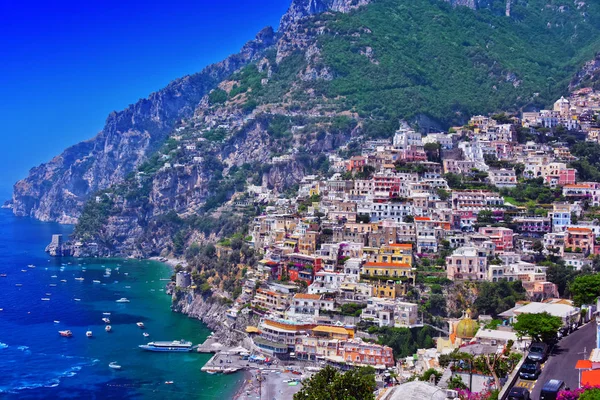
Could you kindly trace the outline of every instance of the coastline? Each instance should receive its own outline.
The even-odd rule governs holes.
[[[182,265],[183,267],[187,267],[188,265],[187,261],[183,259],[174,258],[166,257],[161,257],[156,256],[148,258],[148,260],[160,262],[167,265],[173,269],[178,265]]]

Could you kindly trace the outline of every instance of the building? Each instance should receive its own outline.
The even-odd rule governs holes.
[[[516,174],[514,169],[503,169],[490,169],[488,172],[488,178],[491,184],[499,188],[512,188],[516,187],[517,183],[517,179]]]
[[[252,309],[260,311],[267,312],[284,313],[290,304],[291,294],[282,292],[277,290],[259,288],[251,302]]]
[[[263,318],[258,326],[260,334],[253,339],[254,343],[263,351],[274,356],[282,357],[286,357],[289,352],[294,352],[296,344],[312,329],[317,325],[315,324],[305,323],[282,319],[272,318]]]
[[[595,237],[594,232],[588,228],[570,227],[566,229],[565,246],[565,251],[568,252],[572,251],[577,253],[582,252],[586,254],[594,253]]]
[[[486,280],[488,273],[487,253],[480,248],[472,247],[462,247],[455,250],[452,255],[446,258],[446,262],[447,278],[451,280]]]
[[[287,314],[296,315],[319,316],[319,311],[322,309],[329,311],[333,311],[335,305],[333,300],[326,299],[323,295],[315,294],[306,294],[298,293],[293,296],[290,307]]]
[[[512,229],[501,227],[494,227],[489,226],[485,227],[481,227],[479,230],[479,233],[490,237],[490,240],[494,243],[496,251],[500,252],[511,251],[514,249],[513,240],[514,233]]]
[[[389,262],[366,262],[362,268],[362,273],[365,278],[388,278],[394,280],[400,280],[405,281],[414,279],[414,272],[410,264]]]

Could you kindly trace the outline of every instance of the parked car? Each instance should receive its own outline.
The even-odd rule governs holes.
[[[508,400],[530,400],[530,393],[527,389],[519,387],[513,387],[509,392],[508,396]]]
[[[548,345],[544,343],[532,343],[529,349],[529,352],[527,358],[528,360],[538,362],[542,362],[546,360],[548,355]]]
[[[565,390],[565,384],[563,381],[556,379],[551,379],[546,382],[542,388],[540,395],[540,400],[557,400],[558,394],[561,390]]]
[[[539,362],[527,360],[522,366],[519,371],[520,378],[528,380],[534,380],[538,378],[541,373],[541,366]]]

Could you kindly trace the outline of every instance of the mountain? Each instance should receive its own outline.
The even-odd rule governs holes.
[[[350,155],[357,140],[391,136],[402,119],[424,130],[441,129],[464,123],[470,115],[544,107],[569,90],[569,84],[589,74],[595,64],[589,62],[600,48],[600,7],[599,3],[547,0],[294,0],[276,32],[266,28],[239,53],[193,76],[185,77],[121,112],[110,115],[105,128],[96,138],[73,147],[47,164],[33,169],[28,177],[15,185],[13,204],[15,214],[65,222],[79,220],[76,237],[99,242],[110,253],[145,255],[181,251],[184,244],[238,231],[258,210],[241,207],[248,185],[263,185],[281,194],[291,189],[305,174],[328,169],[327,153],[339,151]]]

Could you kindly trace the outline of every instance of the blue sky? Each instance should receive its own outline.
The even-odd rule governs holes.
[[[292,0],[218,0],[176,1],[157,0],[145,1],[131,0],[123,1],[105,0],[40,2],[23,0],[0,0],[0,197],[5,198],[15,181],[25,176],[30,168],[50,159],[68,146],[92,137],[101,129],[109,112],[119,110],[159,89],[177,77],[196,72],[236,51],[262,28],[268,25],[275,27]]]

